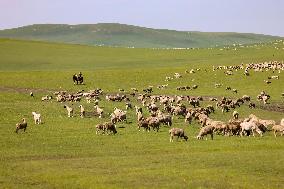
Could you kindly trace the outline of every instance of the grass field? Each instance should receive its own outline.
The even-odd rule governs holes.
[[[108,120],[108,115],[115,107],[124,108],[124,102],[109,103],[103,99],[100,103],[106,113],[102,120],[91,115],[93,108],[93,104],[87,104],[84,100],[80,103],[73,103],[76,117],[68,119],[63,104],[55,102],[41,102],[41,97],[59,90],[75,91],[102,88],[105,93],[117,93],[119,88],[129,91],[132,86],[140,90],[150,85],[169,84],[168,88],[163,90],[154,89],[154,94],[180,94],[198,96],[229,96],[235,98],[248,93],[259,108],[260,103],[256,101],[256,96],[263,89],[271,95],[271,106],[284,106],[284,99],[280,97],[284,90],[284,74],[268,72],[258,73],[252,72],[248,79],[242,72],[236,72],[231,76],[225,76],[224,71],[212,72],[212,65],[228,65],[275,60],[280,61],[284,59],[284,46],[282,42],[245,47],[231,47],[227,49],[157,50],[96,47],[0,39],[0,97],[1,101],[0,126],[0,188],[258,188],[284,188],[284,137],[275,138],[271,132],[265,133],[264,137],[232,137],[216,136],[214,140],[197,141],[194,137],[198,134],[199,126],[195,121],[191,125],[185,124],[183,119],[174,118],[174,127],[184,128],[190,138],[188,142],[169,142],[168,127],[162,127],[158,133],[138,131],[136,127],[136,116],[133,109],[127,112],[128,123],[118,123],[118,134],[114,136],[95,135],[95,124]],[[273,119],[279,122],[284,117],[284,113],[279,111],[269,111],[258,108],[252,110],[242,105],[238,110],[242,119],[252,113],[264,119]],[[26,133],[14,134],[15,124],[26,116],[29,126]],[[85,85],[73,85],[72,74],[82,71],[86,80]],[[231,112],[224,114],[219,110],[214,114],[209,116],[213,119],[227,121],[231,118]],[[44,124],[34,126],[31,111],[41,112]],[[199,84],[198,89],[178,92],[176,86]],[[165,76],[171,76],[176,72],[182,73],[183,78],[165,82]],[[83,119],[79,117],[79,104],[83,104],[89,116]],[[271,75],[280,75],[280,80],[273,80],[269,86],[262,81]],[[185,74],[183,71],[201,67],[201,71],[194,74]],[[239,90],[238,95],[225,90],[226,85]],[[222,88],[214,88],[214,83],[223,83]],[[35,98],[29,96],[30,91],[34,92]],[[136,100],[131,98],[133,104],[137,104]],[[212,102],[202,102],[203,106]]]

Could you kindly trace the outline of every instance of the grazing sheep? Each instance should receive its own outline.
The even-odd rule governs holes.
[[[170,142],[174,142],[173,141],[174,136],[177,136],[177,140],[180,138],[184,138],[185,142],[186,140],[187,142],[188,138],[185,134],[184,130],[179,128],[173,128],[169,130],[170,138]]]
[[[282,137],[284,133],[284,125],[275,125],[272,127],[272,131],[274,131],[274,136],[277,137],[277,132],[280,132]]]
[[[242,98],[243,100],[248,102],[249,101],[251,100],[250,96],[246,95],[243,95]]]
[[[183,76],[181,74],[177,73],[175,73],[174,76],[176,78],[181,78]]]
[[[22,123],[18,123],[16,124],[16,128],[15,132],[18,133],[18,129],[19,130],[23,129],[25,133],[27,127],[27,123],[25,118],[23,118],[22,121]]]
[[[96,125],[96,134],[100,134],[102,132],[103,135],[106,131],[107,134],[109,134],[109,132],[113,132],[111,133],[116,134],[117,132],[116,127],[113,123],[109,122],[104,122],[106,123]]]
[[[83,106],[81,105],[79,105],[80,111],[80,117],[83,118],[85,117],[85,110]]]
[[[271,84],[272,82],[268,80],[264,80],[265,83],[267,84]]]
[[[230,136],[231,135],[239,135],[241,130],[240,122],[241,124],[243,121],[244,120],[240,120],[232,119],[234,120],[229,120],[227,125],[227,129],[226,133]]]
[[[197,89],[198,87],[198,85],[193,85],[192,87],[193,89]]]
[[[279,76],[271,76],[271,79],[279,79]]]
[[[251,131],[254,138],[255,136],[255,130],[262,138],[263,134],[263,131],[259,128],[259,124],[255,121],[253,120],[249,120],[248,119],[244,120],[240,125],[241,127],[241,131],[240,133],[242,137],[244,133],[244,131],[245,131],[250,133]]]
[[[144,128],[144,131],[148,131],[149,133],[150,129],[148,120],[145,120],[143,117],[142,119],[138,121],[138,126],[139,132],[141,127]]]
[[[110,116],[111,118],[111,122],[115,124],[115,123],[123,121],[126,121],[127,123],[126,115],[126,111],[123,111],[116,108],[114,112],[114,114],[113,112]]]
[[[96,105],[94,106],[96,114],[98,114],[100,119],[101,117],[102,119],[102,116],[104,111],[101,107],[100,109],[98,105]]]
[[[33,97],[34,97],[34,96],[33,92],[30,92],[30,96]]]
[[[110,122],[106,122],[105,124],[104,122],[104,130],[108,135],[110,131],[111,132],[115,135],[117,133],[116,126],[116,125]]]
[[[220,88],[222,84],[218,83],[215,83],[215,88]]]
[[[233,114],[234,119],[238,119],[239,115],[240,114],[236,111],[234,111]]]
[[[156,132],[158,132],[160,127],[160,122],[158,118],[156,117],[152,117],[152,116],[148,118],[147,119],[149,126],[150,127],[153,129],[154,132],[156,129]]]
[[[212,141],[213,139],[213,137],[214,127],[210,125],[208,125],[206,126],[201,128],[199,133],[197,137],[197,139],[203,139],[204,136],[206,136],[206,141],[207,139],[207,135],[210,134],[211,136]]]
[[[236,89],[232,89],[232,92],[237,93],[238,93],[238,90]]]
[[[96,134],[100,134],[100,132],[104,133],[104,124],[97,124],[96,127]]]
[[[41,124],[41,114],[35,113],[37,112],[32,112],[33,117],[35,122],[35,124]]]
[[[47,95],[41,98],[42,101],[47,101],[52,99],[52,96]]]
[[[160,112],[159,112],[157,117],[158,117],[160,123],[161,123],[168,126],[172,126],[172,116],[171,115],[167,115],[163,114]]]
[[[73,108],[66,105],[64,105],[64,109],[65,107],[67,109],[68,117],[73,117]]]
[[[231,90],[231,88],[232,87],[228,86],[227,85],[226,90]]]

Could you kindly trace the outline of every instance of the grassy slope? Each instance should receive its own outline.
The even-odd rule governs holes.
[[[34,25],[0,31],[0,37],[9,38],[31,39],[36,40],[44,40],[58,42],[74,43],[78,44],[97,45],[132,47],[158,47],[162,48],[171,47],[211,47],[217,45],[231,45],[235,43],[247,44],[272,41],[278,38],[273,36],[250,34],[230,33],[214,32],[210,33],[206,32],[184,32],[169,30],[153,29],[127,25],[121,24],[104,24],[82,25],[55,25],[46,24],[44,25]]]
[[[185,51],[137,49],[103,48],[37,42],[6,40],[0,40],[0,75],[2,79],[0,83],[2,89],[0,93],[1,114],[0,141],[0,188],[147,188],[283,188],[284,137],[275,139],[270,132],[262,138],[245,138],[217,136],[215,141],[198,141],[192,138],[199,131],[196,122],[191,126],[185,125],[181,119],[174,118],[174,126],[184,128],[191,138],[187,143],[181,142],[169,143],[168,128],[163,127],[159,133],[139,133],[136,129],[136,118],[133,111],[128,111],[130,124],[117,124],[126,128],[118,128],[118,136],[99,136],[95,135],[94,125],[102,121],[95,117],[83,119],[78,117],[78,103],[73,104],[76,111],[76,117],[72,119],[67,119],[65,111],[60,103],[44,103],[40,101],[40,97],[51,92],[37,90],[35,89],[57,90],[61,87],[67,90],[91,89],[100,87],[107,91],[116,92],[118,88],[138,87],[140,89],[148,85],[165,84],[164,79],[166,75],[171,75],[175,72],[184,73],[185,69],[201,67],[200,73],[184,75],[182,79],[169,82],[169,88],[163,91],[155,90],[155,93],[177,94],[175,87],[181,85],[190,85],[197,83],[200,87],[194,91],[182,92],[192,95],[240,96],[244,94],[252,95],[255,101],[255,96],[262,88],[270,93],[273,101],[281,102],[280,94],[283,90],[284,75],[279,73],[280,79],[275,81],[270,85],[264,85],[263,80],[272,72],[266,72],[252,75],[249,79],[245,79],[241,72],[237,73],[230,77],[225,77],[222,72],[211,72],[212,65],[235,64],[269,60],[283,60],[283,44],[274,45],[270,44],[260,47],[240,48],[236,51],[215,49],[189,50]],[[270,112],[258,109],[250,110],[244,105],[238,110],[243,118],[252,113],[264,118],[278,120],[283,117],[283,113]],[[29,124],[28,132],[17,135],[13,133],[15,123],[23,117],[27,117]],[[86,86],[74,86],[70,80],[72,73],[82,71],[86,79]],[[45,124],[38,126],[33,125],[30,112],[36,110],[42,114]],[[124,103],[110,103],[103,100],[100,105],[104,107],[106,113],[111,112],[115,106],[123,109]],[[231,113],[223,115],[218,111],[211,118],[225,121],[230,118]],[[240,92],[234,95],[223,88],[227,85],[237,88]],[[224,87],[217,89],[213,88],[215,82],[223,83]],[[94,108],[90,104],[83,103],[88,113]],[[32,99],[28,96],[30,90],[34,90],[36,98]],[[274,46],[278,46],[282,50],[275,50]],[[211,70],[206,73],[204,69]],[[102,120],[108,120],[107,116]]]

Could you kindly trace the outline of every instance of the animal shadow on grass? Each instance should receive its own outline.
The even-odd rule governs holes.
[[[85,112],[85,118],[89,118],[96,117],[98,118],[100,116],[94,112]]]

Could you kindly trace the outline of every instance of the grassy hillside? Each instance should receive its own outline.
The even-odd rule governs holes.
[[[48,41],[69,43],[91,45],[97,45],[127,47],[164,48],[169,48],[178,47],[182,48],[199,47],[213,47],[217,45],[248,44],[264,42],[269,42],[279,38],[272,36],[253,34],[230,33],[198,32],[186,32],[170,30],[154,29],[128,25],[120,24],[105,24],[68,25],[48,24],[43,24],[20,27],[21,28],[9,29],[0,31],[0,37],[5,38],[27,39]]]
[[[252,72],[249,77],[245,77],[242,71],[237,71],[231,76],[227,76],[221,71],[212,72],[212,65],[234,65],[245,63],[275,60],[280,61],[284,59],[284,45],[282,41],[252,46],[208,49],[174,50],[136,49],[98,47],[0,39],[0,114],[0,188],[131,188],[246,188],[265,189],[284,188],[284,137],[275,138],[271,132],[265,133],[263,137],[228,137],[217,135],[214,140],[200,141],[195,138],[199,130],[199,124],[194,120],[192,124],[184,123],[184,119],[173,117],[173,127],[183,128],[190,139],[186,142],[169,142],[168,127],[162,126],[159,132],[138,132],[135,110],[127,110],[128,123],[117,123],[118,135],[96,135],[95,125],[109,120],[109,115],[115,107],[125,109],[125,102],[108,102],[102,95],[99,106],[104,108],[104,117],[100,119],[94,115],[93,103],[88,104],[84,99],[80,102],[66,103],[74,108],[75,117],[67,119],[67,112],[63,107],[64,103],[59,103],[54,99],[49,102],[42,102],[41,97],[59,90],[75,91],[102,88],[105,93],[117,93],[119,88],[125,89],[127,95],[132,86],[141,90],[149,85],[154,85],[154,94],[173,94],[212,96],[228,96],[236,98],[248,93],[257,105],[257,109],[249,109],[247,104],[237,109],[242,119],[252,113],[264,119],[273,119],[278,123],[284,116],[283,111],[270,111],[260,108],[260,103],[256,101],[256,95],[263,89],[271,95],[271,107],[283,106],[284,99],[279,95],[283,92],[284,74],[270,71],[258,73]],[[27,117],[28,127],[26,133],[15,134],[15,125],[23,117]],[[232,111],[222,114],[219,109],[209,117],[215,120],[228,121],[232,116]],[[85,78],[85,85],[73,85],[72,74],[82,71]],[[44,124],[34,125],[31,111],[41,112]],[[196,90],[177,91],[175,87],[195,84],[199,86]],[[165,76],[172,76],[176,72],[182,73],[182,77],[165,83]],[[83,119],[79,117],[79,104],[84,106],[88,116]],[[272,75],[279,75],[279,80],[273,80],[268,86],[263,80]],[[201,68],[196,74],[185,74],[185,70]],[[237,94],[225,90],[226,85],[239,90]],[[158,90],[155,86],[168,83],[168,89]],[[136,98],[130,98],[133,105],[141,105]],[[214,83],[222,83],[222,88],[215,88]],[[215,103],[203,100],[202,106]],[[30,90],[34,92],[35,98],[29,96]],[[144,115],[149,115],[144,107]],[[188,103],[183,102],[188,107]]]

